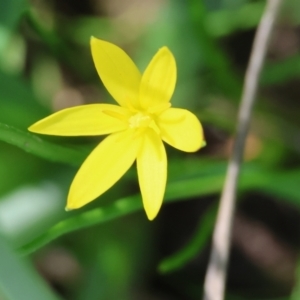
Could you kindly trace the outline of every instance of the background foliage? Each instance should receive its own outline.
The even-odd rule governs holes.
[[[235,0],[155,0],[150,1],[124,0],[63,1],[55,0],[0,0],[0,266],[0,294],[3,299],[72,299],[76,300],[117,299],[200,299],[217,204],[234,135],[237,110],[245,71],[255,30],[265,5],[265,1]],[[66,107],[87,103],[112,101],[99,80],[92,62],[89,46],[90,35],[113,42],[126,50],[142,70],[160,46],[168,46],[176,57],[178,68],[178,81],[172,105],[191,109],[203,123],[207,144],[204,149],[194,154],[181,153],[166,147],[170,159],[168,185],[163,208],[156,220],[149,223],[142,209],[135,168],[131,169],[121,181],[96,201],[77,211],[65,212],[64,207],[69,186],[80,164],[101,138],[63,138],[38,136],[27,132],[27,127],[39,119],[53,112]],[[300,277],[298,259],[300,243],[300,103],[300,2],[296,0],[285,0],[272,41],[261,81],[261,87],[245,152],[245,162],[238,195],[239,200],[233,232],[233,243],[228,282],[228,299],[300,299]]]

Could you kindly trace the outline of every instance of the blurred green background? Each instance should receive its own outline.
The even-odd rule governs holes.
[[[218,201],[234,135],[237,111],[245,72],[256,27],[264,10],[265,0],[89,0],[0,0],[0,299],[15,300],[73,299],[78,300],[135,299],[140,300],[201,299],[204,277],[209,255],[211,235]],[[113,101],[100,82],[92,61],[89,45],[91,35],[116,44],[125,50],[143,71],[159,47],[168,46],[175,55],[178,69],[178,82],[172,101],[172,106],[190,109],[198,116],[204,127],[207,146],[197,153],[187,154],[167,147],[169,162],[168,182],[164,205],[157,218],[152,222],[148,221],[142,208],[135,167],[131,169],[111,190],[84,208],[70,212],[64,211],[69,186],[78,168],[90,151],[102,138],[64,138],[37,136],[27,132],[27,126],[55,111],[75,105]],[[285,0],[271,43],[260,84],[260,90],[247,143],[243,168],[238,194],[238,206],[234,223],[232,249],[228,279],[227,299],[289,299],[300,300],[300,266],[298,262],[300,241],[300,0]]]

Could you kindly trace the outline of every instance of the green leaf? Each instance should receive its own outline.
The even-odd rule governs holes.
[[[204,59],[214,79],[214,84],[217,84],[221,91],[227,95],[227,96],[232,98],[232,100],[236,102],[240,95],[242,84],[241,79],[232,71],[232,67],[230,65],[230,60],[224,53],[217,44],[215,40],[211,37],[207,30],[207,26],[205,23],[206,18],[208,14],[207,10],[203,1],[193,0],[189,0],[188,3],[191,21],[193,24],[196,32],[196,36],[194,37],[198,39],[199,48],[204,56]]]
[[[189,243],[182,249],[170,256],[166,258],[159,264],[158,269],[161,273],[165,273],[177,270],[183,266],[198,254],[200,253],[202,248],[207,244],[207,242],[211,235],[213,229],[217,211],[217,205],[212,205],[200,220],[196,230],[195,234]]]
[[[292,293],[290,299],[291,300],[296,300],[300,299],[300,262],[299,258],[298,258],[296,274],[296,282],[293,288]]]
[[[87,154],[87,151],[83,151],[84,149],[78,146],[64,145],[60,145],[50,142],[46,139],[36,135],[20,130],[8,125],[0,123],[0,140],[21,148],[25,151],[47,159],[52,161],[61,162],[67,163],[73,165],[79,165]]]
[[[179,163],[176,161],[170,164],[170,180],[166,190],[165,198],[165,202],[183,201],[193,197],[197,197],[219,193],[222,187],[225,173],[226,163],[222,162],[205,161],[194,159]],[[68,218],[59,222],[42,235],[20,248],[21,253],[26,254],[30,253],[36,250],[64,234],[113,220],[143,209],[140,194],[129,196],[129,197],[120,198],[112,203],[81,213],[75,213]],[[239,190],[259,189],[270,193],[270,185],[276,179],[278,183],[286,175],[281,173],[275,173],[264,169],[253,163],[244,165],[239,188]],[[163,267],[164,270],[171,270],[172,266],[176,267],[180,263],[184,263],[193,256],[197,247],[202,247],[208,237],[211,226],[212,216],[208,217],[203,222],[206,232],[198,233],[187,249],[187,253],[182,252],[183,258],[174,258],[174,266],[172,261],[167,267]],[[295,180],[300,177],[293,175]],[[278,188],[279,185],[272,184]]]
[[[275,196],[279,200],[284,201],[288,201],[300,207],[300,192],[299,188],[300,176],[300,169],[288,171],[282,171],[277,173],[271,174],[263,179],[262,181],[258,182],[258,187],[265,192]]]
[[[261,82],[264,85],[282,84],[299,76],[300,74],[300,54],[295,54],[297,55],[290,56],[284,60],[274,63],[267,63],[262,73]]]
[[[3,25],[7,27],[12,27],[16,24],[18,19],[20,16],[25,10],[27,6],[28,5],[26,0],[12,0],[8,1],[1,1],[0,20],[0,25]]]
[[[1,299],[13,300],[30,299],[56,300],[58,299],[49,289],[37,273],[29,263],[22,260],[15,254],[8,243],[0,235],[0,252],[1,256],[0,265],[0,289]]]
[[[71,232],[115,219],[143,209],[140,194],[131,196],[122,198],[115,201],[112,204],[104,205],[100,207],[68,218],[60,222],[51,228],[44,234],[30,243],[21,248],[21,253],[26,254],[34,251],[53,240],[67,233]],[[176,180],[174,180],[168,184],[165,196],[165,201],[168,202],[181,200],[185,198],[216,193],[219,191],[222,185],[225,168],[225,164],[216,162],[205,165],[202,161],[195,161],[194,159],[193,169],[186,173]],[[193,173],[195,169],[199,167],[199,165],[202,165],[201,172]],[[172,168],[173,168],[176,174],[175,163]]]
[[[231,9],[217,10],[209,13],[205,20],[206,27],[210,35],[214,37],[221,37],[229,35],[234,33],[234,32],[252,28],[256,26],[259,22],[264,8],[264,3],[257,2],[259,3],[250,3],[243,5],[237,9]]]
[[[52,28],[47,28],[44,23],[44,20],[28,10],[28,12],[26,15],[26,20],[31,28],[38,36],[46,47],[51,51],[53,56],[57,58],[62,64],[65,64],[76,73],[76,75],[84,79],[91,78],[91,74],[94,74],[94,70],[92,62],[90,55],[86,56],[86,60],[83,55],[87,55],[88,52],[85,53],[75,48],[77,47],[71,47],[66,41],[66,39],[60,37],[60,35]],[[88,37],[86,37],[86,46],[91,35],[91,31]]]
[[[11,32],[14,28],[16,26],[18,19],[19,21],[20,16],[25,10],[27,6],[27,1],[25,0],[10,0],[8,1],[2,0],[0,6],[1,7],[0,12],[0,52],[4,49],[7,43],[10,38]]]
[[[9,124],[15,126],[19,128],[23,128],[27,127],[39,119],[45,116],[49,111],[42,107],[38,102],[35,95],[32,90],[28,82],[24,80],[19,77],[7,74],[0,70],[0,122]]]
[[[186,166],[187,170],[184,174],[184,164],[177,166],[176,163],[170,166],[172,172],[177,173],[177,179],[173,178],[167,186],[165,197],[165,202],[183,201],[189,198],[196,197],[218,193],[221,189],[223,183],[226,165],[224,162],[204,162],[200,160],[190,160]],[[60,222],[48,230],[47,232],[36,239],[20,248],[21,253],[26,254],[31,253],[55,239],[67,233],[99,224],[124,216],[143,209],[140,194],[122,198],[115,201],[111,204],[104,205],[98,208],[87,211],[68,218]],[[252,187],[265,174],[250,165],[245,168],[245,175],[241,184],[242,188]],[[178,175],[179,172],[175,168],[181,169],[181,175]]]
[[[291,172],[270,173],[267,171],[260,172],[254,177],[250,175],[244,174],[244,178],[241,182],[240,187],[250,187],[262,190],[266,193],[273,194],[277,197],[280,196],[282,201],[289,201],[300,206],[300,192],[298,188],[300,175],[300,170],[296,170]],[[211,235],[214,225],[217,209],[215,205],[211,206],[200,221],[195,234],[187,245],[186,245],[176,253],[165,259],[160,263],[158,268],[160,272],[165,273],[177,270],[183,266],[197,255],[203,249]]]

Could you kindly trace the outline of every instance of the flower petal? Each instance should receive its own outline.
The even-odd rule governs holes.
[[[194,152],[201,148],[203,144],[203,130],[201,124],[195,115],[187,110],[175,108],[169,108],[162,113],[159,117],[157,122],[161,132],[162,139],[173,147],[183,151],[190,152]]]
[[[144,140],[140,151],[137,158],[137,164],[139,183],[142,195],[144,208],[146,212],[147,216],[149,220],[153,220],[155,218],[161,207],[164,195],[167,177],[167,159],[166,155],[165,148],[161,139],[152,129],[148,129],[145,133]]]
[[[57,112],[37,122],[28,128],[28,130],[34,132],[42,134],[64,136],[99,135],[111,133],[123,130],[128,127],[128,123],[120,118],[113,117],[105,112],[113,111],[117,115],[128,117],[130,112],[126,109],[116,105],[106,104],[91,104],[89,105],[85,105],[68,108]]]
[[[100,77],[105,87],[112,96],[121,106],[126,107],[132,106],[137,107],[138,105],[138,97],[141,75],[135,64],[123,50],[115,45],[93,37],[91,39],[91,50],[95,66]]]
[[[169,101],[174,91],[176,80],[176,63],[173,55],[167,47],[163,47],[158,51],[149,64],[142,77],[140,91],[140,102],[143,108],[147,108],[165,103]]]
[[[127,130],[123,132],[113,134],[104,139],[93,151],[84,162],[73,180],[68,196],[67,209],[76,209],[90,202],[105,192],[119,180],[130,167],[136,159],[142,140],[137,138],[133,139],[132,130]]]

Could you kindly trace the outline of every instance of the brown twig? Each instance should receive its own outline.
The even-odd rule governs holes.
[[[244,84],[238,118],[237,127],[237,132],[232,154],[229,162],[224,186],[221,197],[219,210],[213,236],[213,241],[211,254],[204,285],[204,300],[220,300],[224,299],[226,277],[231,237],[231,232],[235,208],[236,192],[245,143],[249,127],[252,111],[256,96],[259,79],[271,34],[278,11],[282,0],[268,0],[262,17],[255,36],[250,59],[245,76]]]

